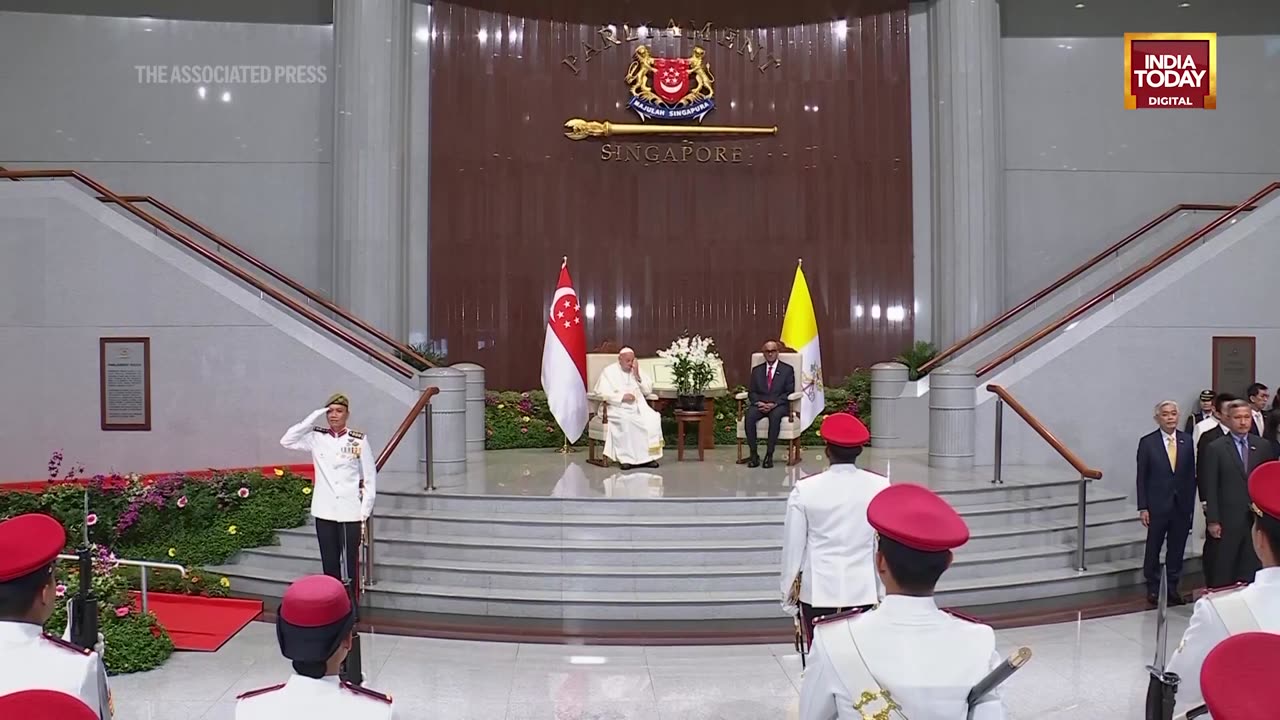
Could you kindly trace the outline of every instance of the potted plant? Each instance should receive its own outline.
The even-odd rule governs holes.
[[[659,356],[671,361],[673,374],[677,387],[677,408],[681,410],[698,411],[703,410],[705,393],[715,376],[714,365],[720,359],[713,349],[714,343],[710,338],[690,337],[683,335],[673,341],[669,348],[658,352]]]

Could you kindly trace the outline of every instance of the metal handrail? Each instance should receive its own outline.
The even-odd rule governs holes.
[[[140,577],[140,591],[142,610],[144,614],[149,612],[147,571],[152,568],[177,571],[184,579],[187,573],[183,566],[171,563],[117,559],[115,564],[141,568]],[[78,555],[60,554],[56,557],[60,560],[79,561]]]
[[[1156,227],[1180,212],[1191,211],[1230,211],[1235,206],[1215,204],[1181,203],[1160,214],[1137,230],[1087,260],[1036,293],[942,351],[918,369],[921,374],[929,372],[946,360],[984,336],[1013,317],[1023,312],[1068,283],[1120,251]]]
[[[147,204],[176,219],[202,236],[302,295],[311,301],[338,315],[348,322],[382,341],[401,354],[432,368],[437,366],[409,346],[306,287],[299,282],[270,266],[251,254],[166,204],[149,195],[119,196],[126,203]],[[115,204],[115,200],[109,197],[101,196],[97,198],[100,202]]]
[[[430,462],[431,452],[431,398],[440,392],[439,387],[431,386],[424,390],[418,400],[406,415],[376,460],[375,469],[380,472],[387,461],[416,421],[418,415],[425,412],[425,435],[424,460],[426,467],[428,491],[434,489]],[[361,574],[365,585],[376,585],[375,560],[375,535],[373,529],[372,516],[365,521],[362,570]]]
[[[301,315],[402,377],[413,378],[416,372],[400,359],[378,350],[332,321],[268,285],[196,242],[178,232],[122,197],[112,192],[100,183],[74,170],[0,170],[0,177],[12,180],[31,179],[73,179],[92,189],[96,194],[107,198],[143,222],[169,237],[208,261],[284,305],[297,314]]]
[[[1264,197],[1280,189],[1280,182],[1272,182],[1247,200],[1164,251],[1155,258],[1097,294],[1087,302],[1049,324],[978,369],[976,374],[981,377],[1013,358],[1045,337],[1074,321],[1096,306],[1123,290],[1190,246],[1208,235],[1241,213],[1253,210]]]
[[[1086,570],[1085,558],[1087,514],[1087,485],[1089,481],[1102,479],[1102,471],[1088,466],[1073,452],[1069,449],[1003,387],[996,384],[987,384],[986,389],[996,395],[993,484],[1003,484],[1002,475],[1003,406],[1007,404],[1079,474],[1077,508],[1077,541],[1076,564],[1077,570],[1082,572]]]

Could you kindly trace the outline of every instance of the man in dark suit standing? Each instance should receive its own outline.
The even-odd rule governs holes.
[[[1158,604],[1160,553],[1167,540],[1166,569],[1168,580],[1168,597],[1170,604],[1179,605],[1184,603],[1177,589],[1187,539],[1191,529],[1196,493],[1195,459],[1189,434],[1177,429],[1179,410],[1176,402],[1165,401],[1156,406],[1154,417],[1159,429],[1142,437],[1137,447],[1137,502],[1140,518],[1147,531],[1144,565],[1148,603],[1154,605]]]
[[[1199,409],[1188,414],[1185,426],[1184,431],[1189,434],[1193,433],[1195,426],[1199,423],[1214,416],[1214,403],[1215,391],[1206,389],[1201,392],[1199,396]]]
[[[1203,485],[1203,480],[1207,475],[1205,468],[1206,449],[1210,443],[1228,434],[1226,410],[1226,405],[1240,398],[1229,393],[1218,393],[1213,400],[1213,416],[1197,424],[1192,433],[1193,440],[1196,444],[1197,474],[1197,485],[1203,513],[1206,495]],[[1213,561],[1216,556],[1217,539],[1205,532],[1202,553],[1202,564],[1206,580],[1214,576]]]
[[[1264,415],[1269,397],[1269,391],[1266,385],[1256,382],[1247,388],[1247,397],[1252,411],[1252,423],[1249,433],[1257,436],[1262,436],[1264,429]]]
[[[1205,449],[1203,476],[1200,480],[1200,487],[1206,506],[1207,536],[1216,540],[1206,582],[1209,587],[1222,587],[1239,582],[1252,582],[1259,563],[1251,542],[1252,514],[1247,480],[1252,470],[1262,463],[1277,459],[1275,445],[1249,434],[1253,419],[1251,405],[1242,399],[1227,404],[1225,412],[1229,433],[1209,443]]]
[[[757,448],[757,423],[764,418],[768,418],[768,433],[767,448],[763,463],[764,468],[772,468],[774,451],[780,433],[781,421],[789,411],[788,396],[795,392],[795,374],[790,365],[779,361],[780,343],[770,340],[762,348],[764,362],[753,368],[748,388],[748,405],[745,412],[744,427],[746,438],[750,451],[748,466],[753,468],[761,466]]]

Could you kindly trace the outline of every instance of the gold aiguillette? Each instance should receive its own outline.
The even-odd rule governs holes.
[[[591,137],[606,137],[624,135],[724,135],[728,134],[743,135],[777,135],[777,126],[763,127],[640,124],[622,124],[605,121],[590,121],[574,118],[564,124],[566,137],[573,140],[581,140]]]

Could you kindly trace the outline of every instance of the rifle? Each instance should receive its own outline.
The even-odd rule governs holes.
[[[339,674],[342,680],[353,685],[363,685],[362,659],[359,634],[354,623],[351,630],[351,647],[346,658],[343,663]],[[347,541],[347,532],[344,526],[341,531],[343,546],[342,558],[340,559],[342,582],[347,591],[357,624],[359,620],[358,604],[359,600],[358,584],[359,580],[359,561],[357,557],[357,569],[355,578],[347,577],[347,559],[351,557]]]
[[[1158,569],[1161,579],[1158,603],[1157,632],[1157,641],[1153,664],[1147,667],[1150,677],[1146,696],[1145,711],[1145,720],[1172,720],[1175,704],[1175,698],[1180,679],[1178,674],[1166,671],[1168,588],[1168,579],[1163,562]]]
[[[92,590],[93,570],[93,560],[87,521],[83,527],[82,544],[77,550],[79,574],[79,586],[69,612],[70,641],[80,647],[93,651],[97,645],[99,632],[98,611],[97,599]],[[84,510],[83,517],[87,518],[89,513],[89,497],[87,487],[84,494]]]

